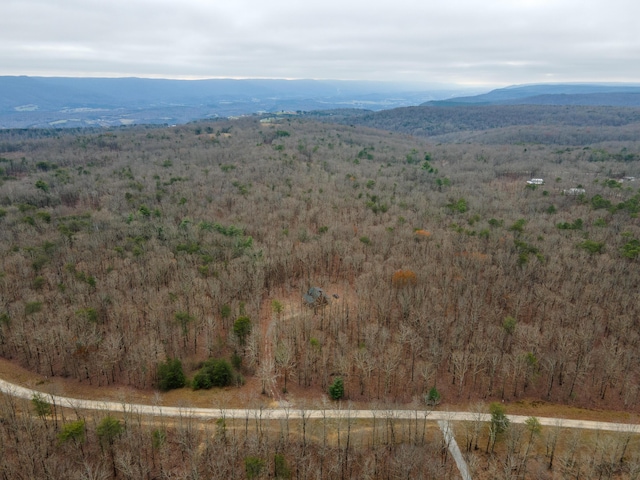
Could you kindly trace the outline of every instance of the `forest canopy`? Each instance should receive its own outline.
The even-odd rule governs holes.
[[[180,361],[188,378],[203,368],[197,385],[208,388],[213,362],[225,361],[225,384],[242,385],[242,378],[260,377],[263,386],[295,384],[300,388],[324,393],[340,377],[346,398],[360,400],[426,401],[435,387],[441,401],[532,399],[639,411],[640,363],[638,358],[640,203],[640,150],[636,109],[597,110],[612,120],[598,127],[563,123],[544,141],[522,139],[545,128],[544,118],[510,137],[513,122],[490,128],[498,117],[493,107],[482,115],[472,106],[472,128],[448,128],[449,143],[359,126],[330,124],[311,119],[254,117],[162,128],[140,127],[93,131],[17,130],[0,132],[0,355],[36,372],[101,385],[117,383],[142,388],[162,388],[157,372]],[[323,309],[303,309],[302,294],[315,285],[341,294]],[[543,185],[526,185],[530,178],[544,178]],[[285,302],[290,310],[274,309],[275,302]],[[266,347],[266,321],[272,347]]]

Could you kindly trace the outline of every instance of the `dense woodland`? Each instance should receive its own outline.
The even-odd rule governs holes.
[[[13,130],[0,132],[0,355],[41,374],[71,378],[94,385],[123,384],[143,389],[158,388],[157,368],[168,359],[179,359],[190,379],[207,358],[229,359],[234,367],[233,383],[240,385],[254,376],[267,395],[282,396],[292,385],[318,399],[338,376],[343,379],[346,400],[421,404],[435,386],[443,403],[510,401],[526,398],[589,407],[640,411],[640,304],[638,300],[640,240],[640,124],[637,110],[610,109],[599,113],[625,122],[585,123],[489,128],[497,114],[491,106],[484,131],[466,129],[460,136],[422,137],[301,118],[246,118],[163,128],[135,127],[103,131]],[[305,308],[301,296],[313,285],[336,295],[325,308]],[[539,128],[553,131],[547,141],[522,141],[522,136]],[[544,178],[544,185],[526,185],[531,177]],[[243,329],[236,328],[238,318],[250,319]]]
[[[100,384],[119,382],[142,388],[155,387],[156,365],[166,358],[179,358],[186,364],[238,352],[245,375],[255,375],[264,364],[262,330],[254,327],[242,345],[231,327],[238,316],[248,316],[256,327],[264,315],[272,316],[273,373],[281,384],[286,376],[305,386],[326,388],[333,375],[344,376],[349,399],[391,399],[409,402],[436,384],[445,399],[532,397],[591,406],[638,408],[638,212],[640,200],[636,183],[617,180],[636,175],[635,144],[575,146],[512,145],[434,144],[396,134],[295,120],[267,123],[252,119],[161,129],[130,129],[83,135],[56,131],[52,137],[9,131],[1,143],[19,147],[2,157],[1,355],[39,372]],[[338,289],[347,295],[319,311],[302,308],[301,295],[312,285]],[[269,305],[293,300],[293,315],[277,314]],[[529,177],[544,177],[546,185],[527,187]],[[565,195],[562,191],[581,186],[583,195]]]
[[[313,117],[335,123],[364,126],[395,131],[421,137],[427,137],[433,142],[495,144],[533,143],[537,144],[570,146],[585,146],[610,141],[629,141],[633,143],[637,140],[637,127],[640,122],[640,108],[566,105],[550,106],[535,105],[485,106],[472,105],[451,107],[433,106],[405,107],[377,112],[339,110],[313,113]]]

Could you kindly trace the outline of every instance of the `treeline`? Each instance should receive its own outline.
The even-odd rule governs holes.
[[[93,134],[27,139],[19,152],[5,153],[3,165],[21,165],[4,176],[0,188],[0,354],[42,374],[69,377],[99,385],[121,383],[142,388],[158,388],[157,366],[168,359],[180,359],[190,377],[210,358],[232,361],[236,385],[257,376],[265,393],[282,392],[293,385],[317,395],[341,376],[348,400],[422,401],[434,386],[445,402],[480,398],[512,400],[527,397],[578,405],[639,410],[640,402],[638,260],[640,236],[637,183],[619,183],[623,176],[640,177],[638,163],[604,155],[595,162],[589,155],[604,145],[569,147],[534,145],[435,145],[419,139],[362,128],[283,119],[274,124],[251,118],[162,129],[126,129]],[[313,285],[342,293],[323,310],[304,309],[301,296]],[[252,322],[240,336],[233,326],[240,316]],[[544,177],[546,185],[526,187],[529,177]],[[398,271],[406,272],[407,282],[393,281]],[[564,194],[570,188],[584,188],[581,195]],[[636,152],[638,144],[629,142],[623,148]]]
[[[325,111],[310,115],[329,122],[339,122],[349,125],[356,125],[393,131],[421,137],[430,137],[433,141],[453,142],[492,143],[496,144],[531,143],[573,145],[583,145],[610,140],[635,141],[640,121],[640,109],[634,107],[572,106],[528,105],[480,106],[424,106],[400,108],[375,112],[363,112],[359,115],[350,114],[344,115],[339,111],[328,117]]]

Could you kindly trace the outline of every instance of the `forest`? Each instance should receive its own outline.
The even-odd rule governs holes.
[[[340,378],[343,401],[425,406],[436,391],[440,405],[533,401],[638,414],[640,410],[639,290],[640,221],[640,109],[563,106],[562,116],[552,107],[465,107],[456,107],[448,117],[444,107],[420,107],[422,121],[396,111],[366,114],[380,123],[359,126],[359,114],[344,118],[345,124],[330,123],[332,116],[254,117],[194,123],[175,127],[134,127],[97,130],[6,130],[0,132],[0,356],[41,375],[96,386],[121,385],[148,391],[168,388],[166,370],[179,364],[184,377],[176,386],[207,389],[220,384],[244,397],[287,399],[289,395],[319,401]],[[326,291],[328,304],[309,308],[302,297],[313,286]],[[391,463],[384,463],[385,478],[419,478],[396,473]],[[153,474],[128,477],[114,466],[113,477],[161,478],[154,463]],[[317,478],[349,478],[346,471],[324,473]],[[94,448],[110,451],[89,428]],[[423,478],[445,478],[452,473],[437,469]],[[619,465],[605,479],[630,474]],[[145,459],[160,463],[150,442]],[[526,184],[532,178],[543,178],[543,185]],[[45,429],[36,419],[19,420]],[[440,458],[440,449],[421,452]],[[406,443],[402,455],[414,456]],[[454,122],[467,115],[467,126]],[[127,439],[143,430],[131,428]]]
[[[309,115],[320,120],[351,125],[357,125],[399,132],[430,139],[434,143],[510,144],[525,143],[567,146],[587,146],[609,141],[626,141],[635,142],[637,138],[637,126],[640,121],[640,108],[560,105],[554,106],[530,105],[511,105],[507,106],[479,105],[448,107],[434,105],[399,108],[375,112],[360,110],[333,110],[321,112],[314,112]]]

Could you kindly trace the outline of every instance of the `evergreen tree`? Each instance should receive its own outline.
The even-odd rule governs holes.
[[[344,386],[342,377],[337,377],[329,388],[329,394],[333,400],[341,400],[344,396]]]

